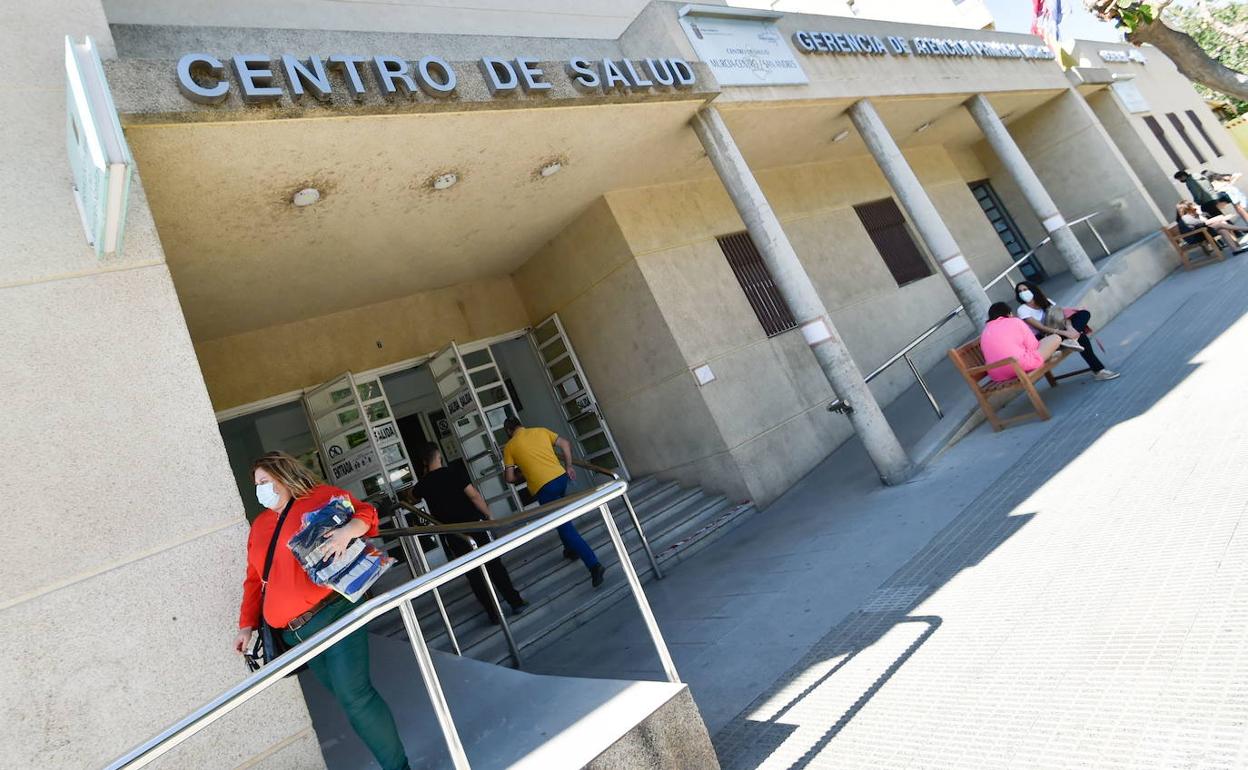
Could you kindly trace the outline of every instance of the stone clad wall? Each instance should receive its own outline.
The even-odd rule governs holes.
[[[99,260],[87,245],[73,199],[65,148],[64,33],[93,36],[105,57],[114,49],[99,1],[50,0],[7,5],[0,29],[0,50],[11,74],[0,86],[8,108],[0,122],[5,153],[0,162],[0,298],[7,332],[0,343],[0,356],[6,363],[0,441],[10,452],[2,486],[10,528],[15,535],[0,571],[5,590],[0,607],[0,690],[7,695],[0,709],[0,735],[5,767],[50,769],[100,766],[243,678],[244,664],[229,648],[236,628],[247,524],[140,181],[134,179],[124,255]],[[316,768],[323,762],[298,687],[292,680],[280,685],[170,755],[163,767],[240,766]]]

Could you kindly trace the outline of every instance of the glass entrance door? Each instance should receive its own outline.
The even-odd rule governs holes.
[[[322,385],[305,392],[303,401],[326,469],[328,483],[348,490],[362,500],[384,495],[393,498],[397,492],[415,481],[412,465],[391,411],[390,405],[379,378],[371,377],[357,382],[351,373],[347,372]]]
[[[1010,255],[1012,261],[1016,261],[1028,252],[1031,248],[988,180],[969,183],[970,189]],[[1033,256],[1019,265],[1019,269],[1026,279],[1038,283],[1047,278],[1047,274],[1037,259]]]
[[[488,347],[462,354],[457,345],[453,342],[429,361],[429,369],[436,383],[450,434],[443,439],[455,442],[471,478],[496,518],[506,517],[521,509],[521,501],[504,478],[501,446],[507,441],[503,425],[506,418],[515,416],[516,412],[496,362]]]
[[[572,438],[580,455],[588,462],[615,471],[625,478],[630,477],[606,422],[599,410],[596,400],[558,316],[554,314],[533,328],[529,335],[557,398],[572,429]]]

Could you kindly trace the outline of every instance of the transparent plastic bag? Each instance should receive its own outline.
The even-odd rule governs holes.
[[[374,547],[363,538],[354,539],[344,553],[333,559],[328,554],[325,534],[348,523],[354,517],[354,509],[349,498],[341,495],[332,498],[322,508],[305,515],[303,528],[288,541],[290,549],[313,583],[331,588],[354,603],[396,561]]]

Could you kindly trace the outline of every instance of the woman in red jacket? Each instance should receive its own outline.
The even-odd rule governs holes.
[[[356,537],[376,536],[379,519],[375,508],[354,498],[347,491],[323,484],[294,458],[283,452],[271,452],[252,463],[257,499],[266,509],[253,521],[247,545],[247,568],[235,651],[241,654],[247,647],[262,615],[291,647],[348,613],[353,605],[331,589],[312,582],[286,544],[303,527],[303,515],[319,510],[334,496],[347,496],[354,510],[354,518],[328,536],[329,551],[340,555]],[[316,678],[338,699],[352,726],[385,770],[406,770],[409,765],[389,707],[374,688],[369,677],[369,653],[367,631],[362,627],[308,663]],[[262,573],[280,521],[280,528],[261,608]]]

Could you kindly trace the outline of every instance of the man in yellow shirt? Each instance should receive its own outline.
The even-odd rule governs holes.
[[[509,439],[504,448],[505,479],[510,483],[518,482],[517,469],[524,476],[530,493],[543,505],[566,496],[568,485],[575,477],[570,444],[568,440],[545,428],[526,428],[516,418],[508,418],[503,425]],[[605,571],[593,550],[579,533],[571,521],[557,528],[567,558],[580,557],[590,572],[592,586],[597,587],[602,584]],[[554,451],[557,446],[564,458],[564,465],[560,462]]]

